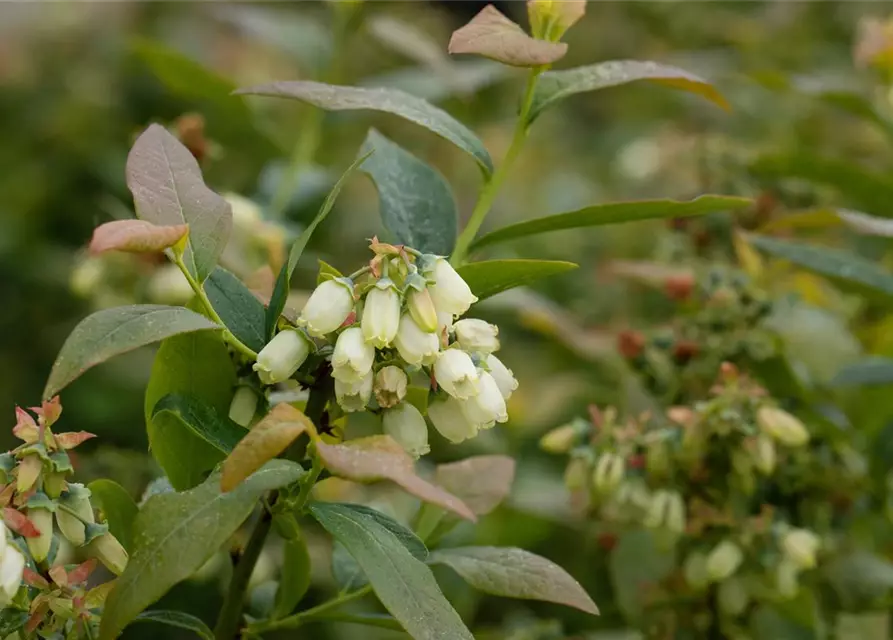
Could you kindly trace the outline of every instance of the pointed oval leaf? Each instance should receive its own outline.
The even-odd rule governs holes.
[[[475,295],[482,300],[503,291],[528,284],[541,278],[566,272],[578,268],[577,264],[564,261],[530,260],[525,259],[508,259],[474,262],[463,265],[456,270],[467,283]]]
[[[597,226],[639,221],[688,217],[702,215],[714,212],[739,210],[752,205],[753,201],[747,198],[715,195],[704,195],[688,201],[682,201],[666,199],[610,203],[590,206],[575,211],[557,214],[517,223],[495,230],[480,237],[471,244],[471,251],[485,246],[518,238],[559,230]]]
[[[492,5],[487,5],[467,24],[453,33],[449,43],[449,54],[477,54],[512,66],[533,67],[550,64],[562,58],[567,53],[567,44],[536,39],[525,33],[523,29],[500,12]]]
[[[535,89],[528,122],[533,122],[546,108],[565,98],[576,94],[620,85],[640,80],[648,80],[701,95],[724,109],[729,110],[730,106],[724,97],[707,81],[678,68],[649,61],[626,60],[604,62],[560,71],[550,71],[542,74]]]
[[[893,237],[893,220],[886,218],[881,218],[855,211],[840,210],[836,213],[846,224],[856,231],[863,234],[887,237]]]
[[[214,640],[214,635],[210,628],[200,619],[184,612],[168,610],[153,610],[149,611],[144,611],[135,618],[133,622],[153,622],[194,632],[197,636],[203,640]]]
[[[160,252],[174,245],[188,233],[189,228],[186,224],[166,226],[157,225],[144,220],[115,220],[101,225],[94,230],[90,245],[90,253],[97,254],[113,250],[140,253],[155,253]]]
[[[132,526],[138,511],[138,507],[133,499],[122,486],[112,480],[104,479],[98,479],[88,485],[91,495],[91,503],[102,512],[109,530],[128,552],[133,551],[132,540]]]
[[[429,552],[423,541],[412,531],[389,516],[373,508],[361,504],[337,503],[355,513],[375,521],[393,534],[407,550],[416,558],[423,561],[427,559]]]
[[[833,387],[844,387],[886,385],[893,384],[893,358],[889,358],[877,356],[871,356],[842,367],[829,383]]]
[[[398,443],[389,436],[370,436],[335,445],[317,442],[317,450],[325,466],[332,474],[346,479],[364,483],[390,480],[408,492],[424,501],[440,506],[466,519],[475,521],[474,513],[459,499],[439,487],[428,482],[415,474],[412,459]]]
[[[413,23],[390,16],[371,16],[366,23],[371,34],[382,43],[389,48],[429,67],[440,72],[449,73],[450,61],[442,49],[442,45],[427,33],[421,30]]]
[[[133,146],[127,160],[127,184],[134,197],[137,217],[158,225],[189,225],[189,236],[183,262],[200,283],[212,272],[228,240],[232,225],[231,207],[225,199],[208,188],[203,181],[199,165],[189,150],[162,126],[154,123],[142,133]]]
[[[278,274],[266,313],[265,322],[265,329],[267,338],[272,338],[278,321],[284,309],[290,286],[290,281],[297,263],[317,226],[326,218],[332,209],[337,198],[350,176],[367,160],[370,154],[366,153],[357,158],[345,171],[332,188],[314,219],[300,235],[290,249],[288,259]]]
[[[134,523],[134,549],[124,572],[117,580],[106,602],[100,629],[100,639],[112,640],[143,610],[161,597],[173,586],[193,574],[227,541],[250,514],[263,493],[296,482],[304,472],[301,466],[291,461],[278,460],[270,462],[232,492],[221,494],[219,476],[215,474],[199,486],[183,493],[167,493],[153,496],[143,505]]]
[[[160,305],[134,305],[98,311],[81,321],[73,330],[64,343],[54,364],[44,390],[44,398],[51,398],[88,369],[110,358],[175,335],[204,330],[222,328],[203,316],[185,308]]]
[[[763,236],[748,235],[746,239],[758,249],[773,256],[786,260],[798,266],[827,277],[842,287],[865,294],[879,295],[885,298],[893,296],[893,275],[874,263],[859,256],[835,249]]]
[[[380,215],[385,226],[394,236],[396,241],[426,253],[449,256],[455,244],[457,233],[457,217],[456,204],[451,189],[442,175],[430,166],[391,141],[374,129],[370,130],[360,152],[374,152],[361,170],[371,177],[378,191]]]
[[[429,558],[429,564],[444,564],[452,568],[469,584],[487,593],[508,597],[553,602],[573,607],[594,615],[599,613],[598,608],[579,583],[563,569],[549,560],[518,548],[506,547],[465,547],[433,551]]]
[[[515,471],[515,461],[508,456],[496,455],[473,456],[457,462],[437,465],[435,476],[437,484],[458,497],[477,515],[485,515],[497,507],[510,493]]]
[[[354,110],[372,110],[392,113],[426,128],[451,142],[474,157],[487,175],[493,172],[492,160],[483,144],[472,131],[444,111],[417,97],[396,89],[341,86],[308,81],[284,81],[239,90],[237,94],[244,94],[298,99],[329,111]]]
[[[232,421],[229,417],[220,415],[214,407],[199,397],[186,395],[179,393],[172,393],[163,397],[157,402],[152,410],[152,420],[165,413],[178,418],[187,429],[225,455],[230,454],[248,433],[246,429]]]
[[[232,273],[218,266],[205,282],[204,289],[213,307],[229,330],[248,347],[259,352],[266,342],[264,333],[265,309],[260,300]]]
[[[235,447],[223,463],[221,478],[221,491],[230,492],[263,465],[281,453],[299,436],[306,431],[313,431],[312,422],[302,411],[286,403],[277,405],[248,432]]]
[[[196,434],[176,415],[161,413],[153,417],[153,410],[160,400],[171,393],[198,399],[214,409],[216,415],[227,415],[237,381],[236,373],[227,347],[219,333],[197,332],[166,339],[157,352],[144,399],[144,413],[151,453],[164,471],[172,486],[178,490],[190,489],[203,481],[208,471],[225,458],[226,453]]]
[[[403,626],[408,634],[417,640],[474,640],[472,635],[440,590],[429,567],[411,554],[393,532],[365,512],[354,509],[352,505],[329,503],[311,503],[310,512],[331,535],[346,548],[363,570],[379,600]]]

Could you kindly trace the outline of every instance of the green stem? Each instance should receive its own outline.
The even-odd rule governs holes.
[[[462,265],[469,248],[491,207],[509,171],[513,165],[522,148],[527,136],[529,128],[529,113],[532,105],[534,92],[538,78],[543,69],[539,67],[530,70],[512,140],[501,164],[483,185],[477,202],[467,224],[459,236],[450,261],[455,266]]]
[[[224,340],[232,345],[236,349],[252,360],[256,360],[258,355],[255,351],[240,341],[226,326],[224,322],[213,307],[202,285],[192,275],[182,260],[182,256],[174,256],[174,262],[180,269],[196,295],[202,303],[211,319],[222,327]]]
[[[358,590],[338,596],[317,606],[278,620],[261,622],[250,626],[249,630],[254,633],[261,633],[281,629],[296,628],[313,619],[318,617],[332,609],[362,597],[370,593],[372,589],[370,585],[366,585]]]

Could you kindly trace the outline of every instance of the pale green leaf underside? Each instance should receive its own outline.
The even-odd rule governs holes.
[[[154,622],[173,627],[188,630],[194,632],[197,636],[203,640],[214,640],[213,632],[204,622],[196,617],[186,613],[178,611],[166,610],[154,610],[141,612],[134,620],[136,622]]]
[[[475,295],[481,300],[501,292],[515,287],[527,285],[541,278],[566,272],[578,268],[577,264],[564,261],[532,260],[521,259],[509,259],[474,262],[463,265],[456,270],[468,284]]]

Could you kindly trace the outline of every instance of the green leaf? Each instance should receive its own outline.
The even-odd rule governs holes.
[[[324,611],[317,613],[311,613],[306,616],[306,620],[323,620],[340,623],[355,624],[399,631],[403,631],[404,627],[393,617],[385,614],[355,614],[338,611]]]
[[[137,217],[159,225],[189,224],[189,236],[183,259],[190,272],[201,282],[213,271],[231,233],[232,213],[228,202],[205,185],[199,166],[193,154],[162,126],[153,123],[142,133],[131,148],[126,165],[127,184],[134,198]]]
[[[134,522],[134,548],[125,571],[118,579],[106,602],[100,629],[100,639],[112,640],[142,611],[166,593],[171,587],[190,576],[215,554],[252,512],[259,498],[268,491],[293,483],[301,477],[303,470],[298,464],[290,461],[279,460],[270,462],[232,492],[220,493],[219,478],[216,474],[194,489],[181,493],[170,493],[154,496],[145,503]]]
[[[174,488],[181,490],[192,488],[203,480],[206,473],[224,458],[225,454],[192,431],[180,418],[167,413],[152,417],[157,402],[169,394],[176,394],[201,400],[214,409],[217,415],[227,415],[237,379],[227,347],[219,335],[204,332],[170,338],[164,341],[157,353],[146,392],[144,408],[150,448],[154,457],[164,471]]]
[[[152,610],[140,613],[134,620],[134,622],[154,622],[191,631],[204,640],[214,640],[214,635],[210,628],[200,619],[192,615],[180,611],[162,610]]]
[[[112,480],[104,479],[99,479],[90,483],[87,487],[91,493],[91,499],[93,506],[99,509],[105,517],[109,530],[128,552],[132,551],[132,525],[138,511],[138,507],[133,499],[122,486]]]
[[[0,610],[0,636],[4,637],[11,636],[24,627],[30,616],[29,612],[8,607]]]
[[[567,43],[552,42],[531,37],[517,24],[506,17],[492,5],[487,5],[467,24],[454,32],[451,37],[448,50],[452,54],[477,54],[511,66],[526,67],[535,67],[550,64],[562,58],[567,52]]]
[[[467,582],[474,587],[490,594],[508,597],[553,602],[573,607],[594,615],[598,615],[598,608],[581,586],[562,568],[546,559],[518,548],[506,547],[464,547],[433,551],[429,559],[429,564],[445,564],[454,570]]]
[[[841,368],[830,382],[832,387],[849,387],[883,385],[893,384],[893,359],[876,356],[872,356]]]
[[[837,216],[850,227],[859,233],[870,235],[885,237],[893,237],[893,221],[889,218],[881,218],[855,211],[843,210],[837,211]]]
[[[456,462],[437,465],[435,473],[435,480],[437,484],[459,498],[477,515],[486,515],[498,506],[510,493],[515,474],[515,462],[510,456],[496,455],[481,455],[466,458]]]
[[[728,102],[709,82],[678,68],[649,61],[627,60],[605,62],[561,71],[549,71],[541,75],[534,92],[529,118],[529,122],[533,122],[545,109],[558,101],[575,94],[616,86],[639,80],[648,80],[701,95],[726,110],[730,109]]]
[[[264,333],[265,309],[260,300],[232,273],[218,266],[204,284],[205,291],[213,307],[232,334],[246,345],[255,351],[260,351],[266,342]]]
[[[545,277],[562,273],[577,268],[577,264],[571,262],[521,259],[504,259],[469,263],[461,266],[457,270],[476,296],[481,300],[512,288],[526,285],[535,280]]]
[[[224,415],[219,414],[216,409],[201,398],[176,393],[172,393],[163,397],[157,402],[152,410],[152,420],[163,414],[169,414],[177,418],[193,433],[222,453],[228,455],[245,436],[249,433],[247,429],[237,424]]]
[[[310,585],[311,579],[311,560],[308,549],[307,543],[293,514],[285,513],[274,516],[274,525],[284,538],[282,564],[278,586],[276,590],[273,608],[273,618],[277,619],[289,615],[304,597]]]
[[[332,573],[339,591],[349,592],[360,588],[368,583],[362,569],[347,549],[342,543],[335,541],[332,552]]]
[[[856,255],[830,248],[778,239],[764,236],[748,235],[747,240],[758,249],[776,257],[786,260],[798,266],[829,278],[842,287],[864,294],[879,294],[885,297],[893,296],[893,274],[889,273],[874,263]]]
[[[428,558],[429,553],[423,541],[412,531],[389,516],[373,508],[364,505],[341,503],[341,506],[376,522],[392,533],[400,542],[416,559],[424,561]]]
[[[610,203],[590,206],[576,211],[557,214],[513,224],[491,232],[480,237],[473,242],[470,249],[475,250],[485,246],[522,237],[559,230],[597,226],[638,221],[697,216],[719,211],[731,211],[744,208],[752,205],[752,199],[714,195],[703,195],[692,200],[682,201],[665,199]]]
[[[751,166],[751,171],[760,177],[788,177],[802,179],[834,188],[842,197],[845,206],[861,210],[867,213],[886,218],[893,218],[893,181],[882,174],[869,171],[848,160],[822,157],[811,153],[766,156],[759,159]]]
[[[472,131],[444,111],[417,97],[395,89],[340,86],[308,81],[284,81],[238,90],[238,94],[298,99],[329,111],[353,110],[364,109],[392,113],[417,124],[448,140],[474,157],[487,175],[493,172],[492,161],[485,147]]]
[[[373,128],[369,130],[367,137],[361,149],[361,153],[373,153],[362,169],[373,181],[378,191],[380,215],[385,226],[394,236],[397,243],[405,244],[422,252],[448,256],[454,247],[457,235],[457,217],[456,205],[451,189],[441,174],[428,165],[385,137]]]
[[[102,310],[92,314],[80,322],[73,330],[64,343],[54,364],[44,390],[44,399],[52,397],[90,368],[110,358],[179,334],[221,328],[205,317],[186,308],[160,305],[134,305]]]
[[[404,627],[407,633],[417,640],[449,640],[473,639],[472,635],[440,590],[431,571],[424,563],[413,556],[395,534],[377,520],[349,505],[326,503],[311,503],[310,512],[335,539],[343,544],[362,568],[380,601]]]
[[[886,611],[867,611],[859,613],[840,612],[836,614],[834,640],[890,640],[890,613]]]
[[[642,584],[654,584],[668,576],[676,565],[672,549],[665,550],[658,545],[652,532],[648,530],[635,530],[621,535],[617,545],[608,557],[609,569],[617,604],[622,613],[629,619],[640,619],[646,603],[647,594],[642,588]]]
[[[287,261],[281,268],[276,280],[271,298],[266,313],[265,328],[267,339],[272,338],[279,318],[285,306],[289,291],[291,277],[304,250],[317,226],[326,218],[332,209],[337,198],[350,176],[357,170],[370,155],[365,154],[355,160],[345,171],[332,188],[314,219],[300,235],[291,247]]]

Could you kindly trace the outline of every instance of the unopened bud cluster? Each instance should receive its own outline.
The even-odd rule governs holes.
[[[508,419],[506,402],[518,385],[512,373],[494,354],[499,348],[498,327],[479,319],[461,318],[477,299],[457,271],[444,258],[373,241],[374,260],[352,278],[329,275],[310,295],[295,325],[284,326],[259,353],[254,368],[262,384],[270,385],[286,381],[302,368],[318,367],[320,360],[329,362],[334,383],[335,402],[340,412],[372,411],[381,415],[383,431],[401,444],[409,454],[417,457],[429,452],[428,433],[423,411],[426,403],[409,400],[410,389],[428,390],[427,415],[434,428],[455,444]]]
[[[30,612],[26,632],[37,632],[43,637],[65,636],[74,629],[96,624],[95,611],[100,603],[89,599],[85,584],[98,559],[114,574],[121,574],[127,563],[127,553],[105,524],[96,521],[89,490],[83,485],[67,481],[73,469],[68,452],[93,435],[85,432],[53,433],[51,426],[60,418],[61,408],[58,399],[54,399],[32,409],[37,419],[23,409],[17,408],[13,435],[24,443],[0,457],[0,505],[3,509],[3,524],[0,529],[0,598],[6,606]],[[57,555],[63,543],[80,550],[91,559],[78,566],[55,565]],[[23,583],[32,589],[19,590]]]

